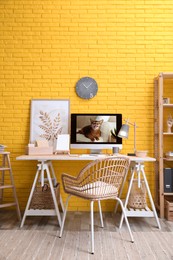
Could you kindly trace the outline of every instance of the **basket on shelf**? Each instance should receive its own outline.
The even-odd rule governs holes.
[[[37,186],[35,188],[31,202],[30,207],[30,209],[53,209],[55,208],[52,196],[51,190],[48,184],[46,182],[43,187]],[[58,182],[54,188],[55,196],[56,196],[57,204],[59,204],[60,200],[60,185]]]
[[[147,206],[146,199],[146,189],[144,181],[145,180],[141,180],[141,184],[139,189],[138,186],[138,180],[136,179],[134,179],[132,185],[132,187],[129,198],[128,205],[129,208],[137,209],[141,209],[146,207]]]

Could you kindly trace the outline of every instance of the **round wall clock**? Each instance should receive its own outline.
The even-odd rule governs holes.
[[[97,94],[98,88],[97,82],[92,78],[90,77],[84,77],[82,78],[77,82],[76,87],[76,92],[78,96],[84,99],[90,99],[92,98]]]

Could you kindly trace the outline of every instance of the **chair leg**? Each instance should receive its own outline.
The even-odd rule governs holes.
[[[102,214],[101,204],[100,200],[98,200],[99,211],[100,217],[101,225],[102,229],[104,226]]]
[[[63,215],[63,217],[60,229],[59,237],[61,238],[62,236],[64,225],[65,220],[66,216],[67,209],[68,207],[68,203],[71,196],[70,194],[67,198],[65,207]]]
[[[120,203],[124,217],[126,224],[128,228],[129,233],[131,238],[131,241],[134,242],[134,240],[131,230],[128,220],[126,214],[123,203],[122,202],[119,198],[116,198],[116,201],[117,199],[119,203]]]
[[[90,205],[91,211],[91,253],[94,254],[94,212],[93,211],[94,201],[91,201]]]

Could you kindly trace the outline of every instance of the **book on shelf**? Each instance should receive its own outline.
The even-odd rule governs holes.
[[[0,152],[3,152],[6,147],[5,145],[0,144]]]

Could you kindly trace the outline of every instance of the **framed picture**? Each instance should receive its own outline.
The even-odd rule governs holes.
[[[68,134],[69,132],[69,122],[70,108],[70,104],[69,100],[58,100],[38,99],[34,99],[32,100],[31,101],[31,108],[30,129],[30,143],[34,143],[37,140],[46,140],[50,143],[48,144],[53,146],[56,145],[56,141],[59,134]]]

